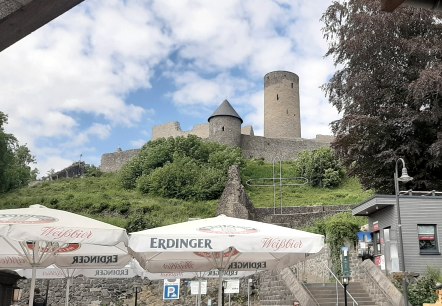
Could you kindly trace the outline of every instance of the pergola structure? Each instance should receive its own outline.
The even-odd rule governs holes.
[[[0,52],[57,17],[61,15],[83,1],[84,0],[0,0]]]

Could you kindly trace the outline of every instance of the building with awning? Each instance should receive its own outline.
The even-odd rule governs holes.
[[[405,270],[412,273],[425,273],[428,267],[442,267],[441,243],[442,227],[442,192],[431,191],[427,192],[402,191],[399,196],[400,213],[402,226],[402,230]],[[398,237],[396,199],[395,195],[377,195],[353,208],[351,213],[355,216],[366,216],[368,220],[368,231],[371,235],[370,248],[373,261],[387,274],[400,271],[401,249]],[[367,241],[361,241],[359,246],[367,247]]]

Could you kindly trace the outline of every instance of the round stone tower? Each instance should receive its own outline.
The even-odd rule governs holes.
[[[264,75],[264,137],[269,138],[279,138],[292,139],[301,137],[300,109],[299,90],[299,77],[294,73],[286,71],[274,71]]]
[[[212,141],[227,145],[232,146],[240,147],[241,143],[241,125],[243,121],[227,100],[224,100],[215,112],[208,118],[209,126],[209,139]]]

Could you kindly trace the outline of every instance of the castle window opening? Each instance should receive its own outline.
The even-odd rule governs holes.
[[[277,93],[276,97],[278,101],[279,99],[279,95]]]
[[[289,114],[288,110],[287,108],[286,112],[287,116]]]
[[[293,88],[293,81],[291,84],[291,88]]]
[[[225,131],[224,125],[221,129],[223,130],[221,131]]]

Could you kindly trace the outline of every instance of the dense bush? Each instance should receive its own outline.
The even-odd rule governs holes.
[[[132,189],[136,188],[143,193],[163,197],[190,200],[208,200],[218,198],[223,191],[227,177],[227,170],[231,165],[236,164],[242,166],[244,162],[239,149],[229,147],[214,143],[206,142],[199,138],[191,135],[191,136],[155,140],[147,143],[141,150],[140,154],[120,170],[120,180],[123,187],[127,189]]]
[[[409,285],[408,288],[408,294],[410,303],[415,306],[421,305],[424,303],[433,303],[436,301],[437,297],[435,293],[436,289],[435,290],[436,283],[441,281],[441,273],[438,268],[434,268],[428,267],[426,273],[422,276],[418,278],[416,282]],[[402,282],[397,282],[401,286]],[[403,289],[400,287],[401,291]]]
[[[87,177],[99,177],[103,175],[103,173],[100,169],[100,168],[93,165],[86,164],[85,167],[84,171],[84,175]]]
[[[331,148],[321,148],[313,151],[305,151],[299,154],[299,155],[293,166],[297,175],[308,179],[311,186],[316,187],[324,187],[329,188],[338,187],[344,179],[345,175],[344,167],[342,165]]]

